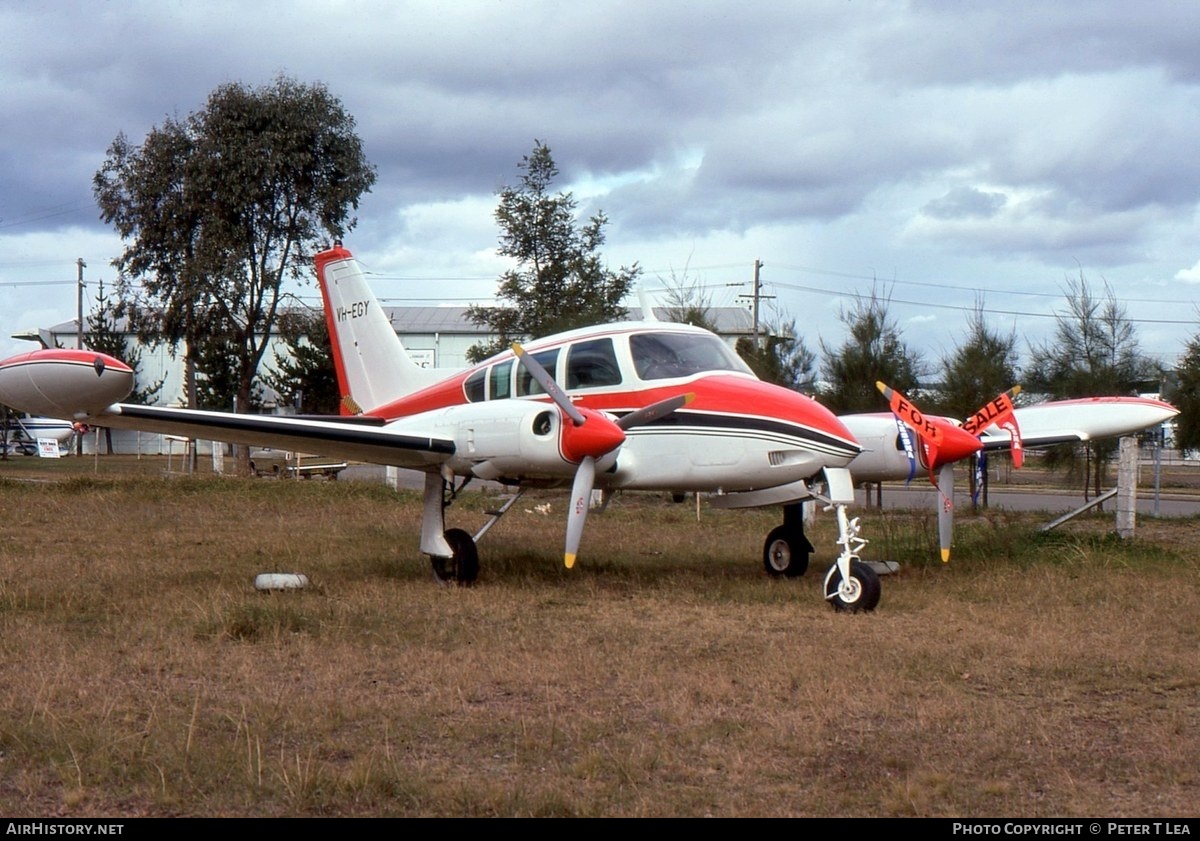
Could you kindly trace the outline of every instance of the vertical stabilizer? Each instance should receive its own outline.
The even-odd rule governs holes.
[[[411,360],[388,318],[366,281],[361,268],[348,250],[339,245],[315,256],[315,260],[341,398],[341,414],[356,414],[373,409],[411,393],[429,384],[431,380],[429,373]]]

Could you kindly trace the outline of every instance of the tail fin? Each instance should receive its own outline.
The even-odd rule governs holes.
[[[339,245],[316,255],[315,260],[342,403],[342,415],[358,414],[383,405],[422,388],[431,382],[431,374],[412,361],[379,303],[366,282],[363,272],[350,252]]]

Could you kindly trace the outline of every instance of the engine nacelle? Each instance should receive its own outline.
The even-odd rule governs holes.
[[[917,477],[921,476],[926,469],[915,433],[909,430],[908,441],[911,452],[906,448],[893,416],[881,415],[852,415],[842,417],[843,421],[863,448],[862,452],[851,461],[849,466],[855,483],[873,482],[890,480],[910,474]]]
[[[134,388],[134,372],[127,364],[113,357],[93,351],[55,348],[25,353],[0,362],[0,402],[16,410],[32,414],[67,419],[78,419],[95,414],[128,396]]]
[[[484,402],[457,407],[440,415],[430,432],[453,438],[457,451],[450,464],[456,472],[470,472],[482,479],[560,479],[573,477],[578,465],[577,460],[564,452],[564,419],[557,406],[540,401],[509,400]],[[612,462],[606,457],[598,466],[602,469]]]

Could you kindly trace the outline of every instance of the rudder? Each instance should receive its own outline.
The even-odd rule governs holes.
[[[339,244],[315,256],[317,276],[322,295],[341,400],[341,414],[346,415],[366,412],[411,393],[429,384],[431,380],[429,373],[412,361],[378,301],[366,282],[363,272],[350,252]]]

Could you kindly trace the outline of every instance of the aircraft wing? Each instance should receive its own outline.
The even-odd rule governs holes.
[[[1174,406],[1159,400],[1137,397],[1095,397],[1071,400],[1051,401],[1015,409],[1013,414],[1019,428],[1022,446],[1026,448],[1123,436],[1163,423],[1179,413]],[[985,450],[1009,449],[1012,443],[1011,433],[992,425],[982,431],[981,440]]]
[[[88,418],[88,422],[96,425],[298,451],[318,452],[324,456],[429,471],[455,454],[456,442],[444,436],[423,434],[401,421],[384,426],[381,421],[352,418],[320,420],[287,416],[253,415],[124,404],[116,404]]]

